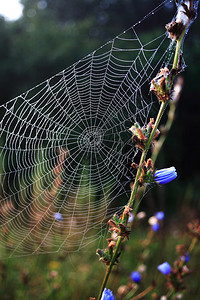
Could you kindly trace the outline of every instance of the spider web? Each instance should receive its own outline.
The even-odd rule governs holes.
[[[145,21],[151,22],[151,18],[169,1],[165,1],[139,22],[84,58],[37,86],[1,106],[0,111],[1,118],[0,125],[0,177],[0,255],[9,257],[59,251],[74,252],[86,247],[89,243],[100,240],[104,234],[103,229],[108,218],[115,212],[119,211],[128,201],[130,194],[130,184],[135,175],[130,166],[137,153],[131,142],[131,133],[128,129],[136,122],[142,125],[146,124],[153,115],[159,103],[149,93],[149,84],[161,66],[169,64],[173,49],[164,31],[152,39],[147,41],[147,36],[140,30],[141,24]]]

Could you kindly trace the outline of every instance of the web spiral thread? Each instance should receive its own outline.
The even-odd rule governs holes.
[[[102,229],[107,218],[127,203],[130,193],[130,183],[134,177],[134,173],[129,166],[137,153],[131,142],[131,133],[128,129],[136,122],[142,125],[146,124],[158,103],[149,93],[149,83],[164,62],[169,59],[169,42],[165,33],[147,41],[145,35],[140,34],[140,22],[76,63],[25,93],[6,103],[0,107],[0,237],[0,255],[12,257],[37,253],[53,252],[62,250],[69,252],[79,250],[95,240],[99,240],[103,233]],[[55,213],[59,214],[63,218],[57,219]]]

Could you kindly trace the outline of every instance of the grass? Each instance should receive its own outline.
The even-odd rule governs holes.
[[[4,300],[11,299],[19,300],[24,299],[54,300],[59,299],[82,300],[97,296],[105,269],[104,264],[100,262],[95,254],[96,250],[95,244],[83,252],[79,252],[72,254],[57,253],[53,254],[46,254],[3,260],[0,261],[0,299]],[[142,282],[136,294],[148,287],[154,279],[157,282],[154,290],[142,299],[152,299],[151,295],[154,291],[160,296],[166,293],[165,280],[165,276],[157,270],[157,265],[167,260],[173,267],[173,261],[177,259],[176,248],[176,244],[189,244],[191,239],[186,232],[186,220],[181,217],[174,219],[166,219],[163,227],[159,232],[155,234],[148,248],[144,246],[149,231],[149,227],[147,218],[142,221],[138,226],[137,230],[133,229],[130,237],[130,241],[124,244],[125,251],[123,251],[120,260],[120,264],[115,268],[108,283],[108,288],[110,288],[116,297],[119,286],[124,285],[131,281],[130,276],[131,272],[137,269],[139,265],[145,264],[147,269],[142,275]],[[192,299],[197,300],[200,293],[199,281],[200,275],[200,246],[198,243],[192,253],[188,266],[192,273],[186,279],[186,290],[183,299]]]

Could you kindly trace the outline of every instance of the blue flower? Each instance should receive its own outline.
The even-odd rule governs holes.
[[[157,212],[154,216],[160,221],[164,219],[165,215],[163,211],[158,211],[160,212]]]
[[[162,170],[157,170],[154,175],[154,179],[156,183],[160,184],[164,184],[168,183],[173,180],[177,177],[177,173],[175,168],[173,167],[169,167],[171,168],[160,169]]]
[[[56,213],[55,212],[54,217],[57,221],[62,221],[63,219],[62,215],[60,213]]]
[[[185,253],[184,256],[181,256],[180,259],[186,263],[190,260],[190,257],[188,253]]]
[[[133,221],[134,217],[134,216],[131,212],[130,215],[128,219],[128,222],[131,223]]]
[[[100,300],[114,300],[115,299],[111,290],[110,289],[106,289],[106,287],[103,292]]]
[[[165,275],[168,275],[171,271],[171,267],[168,262],[164,262],[164,263],[158,266],[157,269]]]
[[[159,223],[156,223],[151,226],[152,231],[157,232],[160,228],[160,227]]]
[[[133,271],[131,274],[131,278],[135,283],[139,283],[141,280],[141,276],[139,272],[137,271]]]

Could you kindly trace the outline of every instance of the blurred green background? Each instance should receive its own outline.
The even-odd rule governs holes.
[[[0,100],[2,104],[67,67],[89,53],[138,21],[163,1],[133,0],[56,0],[37,1],[33,0],[20,0],[24,6],[23,15],[20,19],[14,22],[8,22],[0,16]],[[145,287],[153,279],[156,266],[163,260],[168,260],[172,263],[176,256],[175,249],[178,237],[181,243],[188,243],[189,237],[185,234],[187,222],[199,216],[200,208],[200,171],[199,154],[200,144],[199,140],[200,98],[199,84],[200,78],[200,21],[198,16],[186,37],[184,48],[184,57],[187,67],[184,73],[184,88],[176,112],[176,119],[157,161],[157,167],[163,167],[176,166],[178,177],[176,181],[165,187],[152,189],[143,201],[141,209],[145,210],[148,216],[161,209],[165,211],[167,216],[164,227],[152,245],[151,252],[147,258],[149,276],[143,283]],[[54,255],[47,254],[38,256],[0,261],[0,299],[87,299],[91,296],[96,296],[104,273],[104,267],[95,255],[95,248],[90,249],[82,254],[66,255],[62,254]],[[111,282],[110,287],[114,290],[121,284],[128,283],[130,272],[138,265],[138,257],[141,251],[141,238],[145,236],[148,226],[145,220],[143,225],[132,237],[118,269],[114,274],[115,278]],[[195,251],[190,263],[194,273],[188,281],[188,291],[185,299],[198,299],[199,286],[199,252]],[[167,3],[163,14],[157,13],[157,17],[166,23],[170,21],[175,11],[174,3]],[[152,22],[150,27],[144,26],[143,30],[153,36],[154,32],[160,30]],[[163,285],[161,276],[158,280]],[[160,276],[156,272],[155,277]]]

